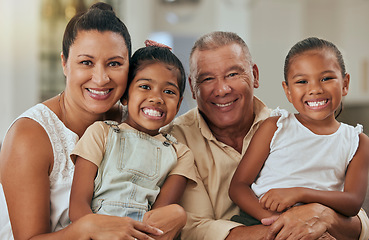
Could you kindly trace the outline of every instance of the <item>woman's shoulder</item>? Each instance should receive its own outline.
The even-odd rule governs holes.
[[[9,139],[14,139],[14,137],[21,138],[18,140],[27,140],[28,137],[34,140],[45,137],[48,138],[44,128],[41,123],[45,117],[46,118],[53,113],[48,107],[42,104],[37,104],[24,112],[18,117],[14,121],[8,129],[7,136],[9,135],[12,137]]]
[[[58,100],[58,96],[57,96],[50,99],[49,99],[42,103],[39,103],[31,107],[20,115],[15,121],[15,122],[19,120],[17,119],[21,119],[25,118],[35,122],[37,122],[45,128],[45,125],[49,125],[48,124],[60,122],[61,124],[60,117],[60,109]]]
[[[44,164],[52,166],[53,162],[53,149],[50,137],[53,134],[49,132],[56,129],[54,124],[59,125],[60,129],[64,129],[63,125],[54,112],[47,105],[40,103],[30,108],[23,113],[12,123],[7,132],[2,145],[2,155],[1,160],[3,163],[10,159],[17,166],[25,166],[28,164]]]
[[[28,118],[19,118],[10,128],[5,136],[1,151],[1,168],[6,169],[6,166],[14,166],[16,167],[23,166],[23,169],[28,168],[25,166],[38,166],[51,167],[53,160],[53,149],[48,135],[43,127],[35,121]]]

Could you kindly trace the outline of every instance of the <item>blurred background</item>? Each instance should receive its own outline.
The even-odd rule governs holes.
[[[201,35],[216,30],[233,31],[240,35],[249,46],[254,62],[258,65],[260,73],[260,86],[254,93],[271,108],[281,107],[293,111],[292,105],[288,103],[282,89],[284,58],[292,45],[308,36],[316,36],[334,42],[342,52],[347,66],[347,72],[351,74],[351,80],[349,94],[344,100],[344,110],[339,120],[355,125],[360,122],[364,127],[364,131],[368,134],[369,128],[369,0],[105,0],[111,4],[117,14],[127,26],[132,36],[133,50],[143,46],[143,42],[149,38],[166,44],[172,47],[174,52],[182,61],[188,74],[188,57],[194,41]],[[65,82],[61,66],[60,58],[62,35],[68,21],[76,12],[87,9],[95,0],[0,0],[0,82],[1,86],[0,103],[0,143],[14,118],[33,105],[59,93],[63,90]],[[188,85],[179,115],[195,106]]]

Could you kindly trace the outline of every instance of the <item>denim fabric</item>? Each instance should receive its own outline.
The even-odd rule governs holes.
[[[150,210],[151,206],[154,202],[166,177],[170,171],[177,163],[177,155],[172,145],[163,142],[147,134],[134,130],[120,130],[116,127],[109,127],[109,132],[107,140],[106,152],[99,168],[95,183],[94,195],[92,202],[92,209],[95,213],[119,216],[128,216],[141,222],[146,211]]]

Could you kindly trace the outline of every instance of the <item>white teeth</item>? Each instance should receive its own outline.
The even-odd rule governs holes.
[[[307,104],[312,107],[322,106],[323,105],[327,103],[327,100],[321,100],[323,101],[309,102],[308,100]]]
[[[161,115],[162,114],[158,111],[153,109],[145,109],[147,108],[143,109],[143,112],[147,115],[156,117],[160,117]]]
[[[109,93],[109,90],[103,91],[99,91],[91,89],[89,89],[87,90],[94,94],[99,95],[105,95]]]
[[[232,104],[234,103],[232,102],[224,104],[222,104],[216,103],[215,105],[219,107],[226,107],[231,105]]]

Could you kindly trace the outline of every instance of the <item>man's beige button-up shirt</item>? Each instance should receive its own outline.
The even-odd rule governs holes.
[[[165,131],[169,131],[181,142],[187,145],[192,151],[195,158],[195,163],[198,173],[198,185],[194,188],[187,188],[181,202],[187,213],[188,217],[187,223],[182,232],[182,239],[189,240],[222,240],[226,238],[232,228],[239,226],[240,224],[228,220],[234,215],[239,213],[239,209],[231,200],[228,195],[228,191],[230,182],[243,154],[246,150],[253,135],[264,119],[269,118],[270,110],[260,100],[254,97],[254,110],[255,118],[252,127],[244,138],[242,152],[241,154],[231,147],[219,141],[214,137],[207,124],[199,112],[198,108],[194,108],[185,114],[176,118],[172,125],[168,127]],[[369,221],[363,210],[358,214],[362,222],[362,230],[361,239],[368,239],[368,229]]]

